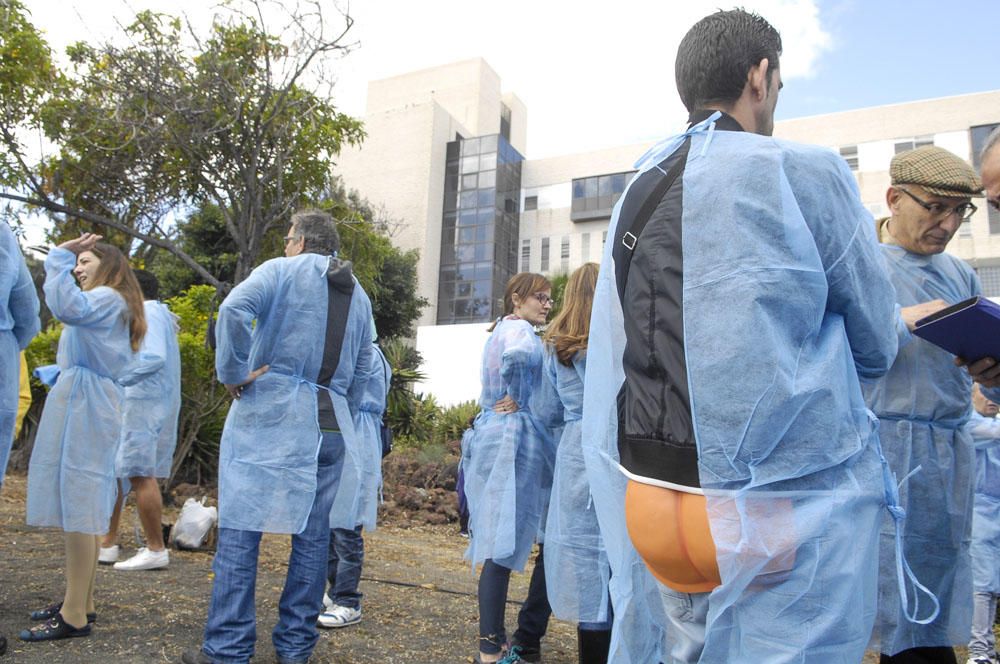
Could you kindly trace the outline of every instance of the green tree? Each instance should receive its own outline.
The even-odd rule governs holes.
[[[347,48],[342,42],[353,21],[346,14],[341,25],[314,7],[308,12],[290,8],[280,37],[269,31],[263,20],[265,0],[237,3],[228,17],[218,18],[204,37],[191,25],[186,30],[196,36],[197,46],[191,50],[182,43],[182,24],[178,19],[142,11],[128,29],[129,40],[96,45],[77,44],[69,49],[73,70],[60,77],[41,113],[46,134],[58,147],[57,155],[30,169],[19,152],[27,184],[22,192],[2,192],[0,196],[74,218],[72,225],[62,221],[56,227],[71,232],[97,225],[173,253],[204,282],[220,288],[225,282],[179,246],[169,214],[214,205],[237,252],[232,281],[240,282],[268,251],[274,236],[293,210],[318,197],[326,185],[337,154],[345,144],[359,144],[364,135],[360,122],[338,111],[331,100],[322,67],[324,59]]]
[[[48,45],[28,18],[28,12],[19,0],[0,0],[0,185],[8,187],[23,185],[36,176],[28,164],[26,149],[21,140],[22,131],[39,122],[37,112],[57,76]]]

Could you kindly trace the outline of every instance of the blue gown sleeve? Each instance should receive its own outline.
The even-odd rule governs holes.
[[[859,377],[870,380],[878,378],[887,373],[895,359],[900,339],[898,310],[895,301],[895,291],[890,281],[883,257],[875,236],[875,224],[870,214],[861,203],[857,186],[845,162],[831,151],[820,149],[793,156],[788,167],[789,177],[797,198],[801,203],[806,222],[815,238],[828,281],[828,310],[840,314],[843,318],[854,361]]]
[[[1000,445],[1000,420],[995,418],[977,417],[973,416],[965,427],[973,440],[976,449],[983,449],[989,447]]]
[[[13,233],[7,228],[4,233],[4,238],[8,247],[6,252],[16,264],[17,274],[14,284],[9,294],[8,306],[13,319],[13,325],[12,329],[20,349],[24,349],[40,330],[39,307],[39,301],[32,279]]]
[[[58,247],[51,250],[45,260],[46,277],[44,287],[46,303],[54,316],[63,323],[81,327],[92,326],[101,322],[111,315],[119,315],[124,304],[121,295],[111,288],[101,286],[85,292],[81,289],[72,275],[72,270],[76,263],[76,255],[69,251]]]
[[[556,429],[564,425],[564,408],[558,392],[557,364],[558,360],[552,348],[547,348],[543,364],[542,378],[540,386],[532,395],[532,411],[545,428],[552,430]]]
[[[242,282],[235,287],[225,299],[219,309],[216,328],[217,332],[216,370],[219,381],[228,385],[240,384],[246,381],[251,371],[258,367],[249,367],[249,359],[252,343],[253,322],[263,313],[265,303],[271,300],[277,285],[278,262],[266,262],[259,266]],[[276,307],[280,311],[280,302]]]
[[[126,369],[125,374],[117,381],[124,386],[130,386],[138,383],[158,371],[165,366],[167,354],[167,340],[165,336],[163,327],[148,320],[149,324],[140,349]]]
[[[502,331],[504,335],[504,348],[501,359],[500,374],[507,388],[506,393],[521,407],[525,406],[525,401],[530,398],[534,388],[532,375],[540,361],[541,343],[528,323],[508,326]]]

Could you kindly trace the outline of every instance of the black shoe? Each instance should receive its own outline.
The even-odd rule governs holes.
[[[582,630],[577,628],[578,640],[578,664],[607,664],[611,637],[611,630]]]
[[[4,636],[0,635],[0,656],[5,655],[7,648],[7,640]]]
[[[531,664],[536,664],[541,662],[541,654],[540,645],[528,646],[520,644],[512,644],[510,649],[504,658],[500,659],[503,664],[519,662],[525,662]]]
[[[182,654],[181,661],[184,664],[214,664],[214,661],[199,648],[197,649],[189,649]]]
[[[63,605],[63,601],[38,610],[30,612],[30,619],[34,621],[45,621],[49,620],[59,613]],[[96,622],[96,612],[86,613],[86,617],[88,624],[92,624]]]
[[[91,635],[91,624],[87,623],[83,627],[77,628],[65,622],[59,612],[53,618],[30,629],[22,630],[18,636],[22,641],[31,642],[54,640],[78,637],[85,637]]]

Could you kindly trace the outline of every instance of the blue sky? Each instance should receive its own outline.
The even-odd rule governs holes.
[[[812,76],[791,81],[782,92],[777,111],[778,120],[921,99],[955,95],[1000,88],[1000,0],[961,0],[957,2],[857,0],[819,1],[819,21],[831,38],[830,49],[822,52],[815,61]]]

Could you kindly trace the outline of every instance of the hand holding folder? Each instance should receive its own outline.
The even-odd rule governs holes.
[[[976,296],[945,308],[918,321],[913,331],[914,335],[922,338],[950,352],[970,364],[984,358],[1000,359],[1000,306],[984,297]]]

